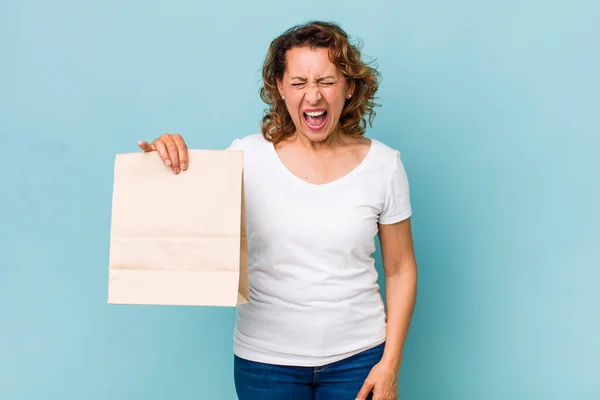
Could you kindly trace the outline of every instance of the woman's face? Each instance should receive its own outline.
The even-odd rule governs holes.
[[[328,48],[295,47],[286,52],[286,68],[282,79],[278,81],[279,92],[284,99],[288,111],[296,128],[296,132],[315,142],[326,140],[335,130],[346,101],[352,95],[352,91],[340,69],[329,60]]]

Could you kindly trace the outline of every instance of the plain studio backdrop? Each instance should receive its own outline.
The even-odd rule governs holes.
[[[165,132],[181,132],[191,148],[226,148],[234,138],[258,132],[264,106],[258,97],[261,64],[270,41],[289,26],[315,19],[334,20],[364,44],[365,58],[375,59],[382,76],[377,119],[368,135],[401,150],[411,184],[416,252],[420,269],[418,301],[407,344],[400,382],[401,400],[590,400],[600,398],[600,30],[600,4],[595,1],[301,1],[79,1],[3,0],[0,4],[0,130],[3,166],[0,171],[0,398],[4,400],[40,399],[81,400],[235,399],[232,369],[233,308],[107,306],[107,283],[113,164],[115,153],[136,152],[138,139],[150,140]]]

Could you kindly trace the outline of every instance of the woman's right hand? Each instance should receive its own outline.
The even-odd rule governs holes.
[[[138,146],[145,152],[157,151],[164,164],[171,167],[172,171],[176,174],[183,170],[186,170],[189,166],[189,162],[187,146],[181,135],[177,134],[169,134],[165,133],[150,143],[143,141],[138,141]]]

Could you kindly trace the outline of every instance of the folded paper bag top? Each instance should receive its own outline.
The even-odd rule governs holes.
[[[162,161],[156,153],[138,153],[118,154],[115,159],[110,239],[108,294],[108,304],[188,305],[193,306],[235,306],[249,302],[247,241],[243,181],[243,152],[236,150],[189,150],[189,169],[176,175]]]

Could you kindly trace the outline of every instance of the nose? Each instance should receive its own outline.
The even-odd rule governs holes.
[[[322,98],[322,97],[321,93],[317,84],[309,84],[311,85],[307,85],[307,88],[305,94],[305,100],[311,105],[317,105],[318,103]]]

